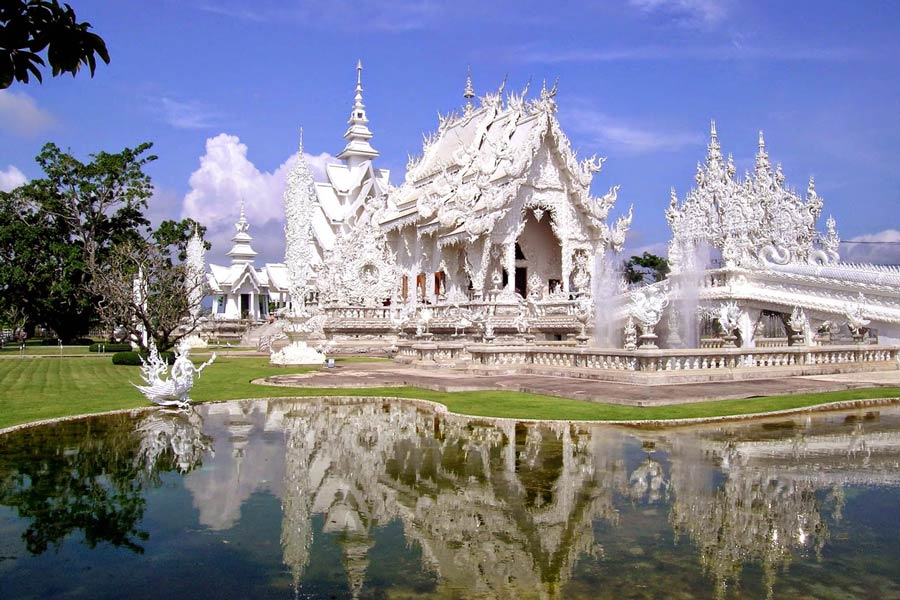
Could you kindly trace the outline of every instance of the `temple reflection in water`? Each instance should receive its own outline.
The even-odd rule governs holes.
[[[231,528],[239,519],[243,503],[255,492],[269,492],[282,500],[281,548],[295,588],[301,587],[318,535],[335,535],[350,594],[359,598],[376,566],[370,559],[376,529],[399,521],[407,546],[420,549],[422,567],[434,576],[436,595],[472,597],[563,597],[579,561],[615,569],[651,550],[636,536],[626,549],[617,539],[634,519],[653,519],[658,510],[668,514],[669,531],[655,534],[690,546],[695,566],[698,553],[707,584],[721,598],[740,586],[743,566],[750,565],[760,573],[754,584],[770,596],[778,578],[798,555],[816,561],[830,540],[829,523],[841,522],[845,485],[897,486],[900,481],[900,410],[878,412],[792,418],[759,423],[649,432],[602,426],[489,422],[438,414],[409,402],[337,402],[332,400],[228,403],[203,407],[204,433],[214,440],[201,468],[184,477],[202,524],[214,530]],[[630,523],[619,522],[625,512]]]

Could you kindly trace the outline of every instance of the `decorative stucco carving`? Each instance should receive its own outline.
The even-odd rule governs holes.
[[[741,180],[735,178],[735,169],[732,158],[723,159],[715,127],[713,122],[705,165],[697,164],[696,185],[681,204],[673,189],[666,218],[673,233],[669,248],[670,263],[674,273],[684,270],[685,262],[699,244],[706,244],[721,251],[726,266],[759,267],[797,263],[834,263],[839,259],[837,251],[839,242],[833,218],[828,219],[826,235],[817,232],[816,223],[822,211],[823,202],[816,192],[814,180],[810,177],[805,200],[785,186],[785,180],[779,164],[773,171],[761,131],[760,133],[755,169]]]

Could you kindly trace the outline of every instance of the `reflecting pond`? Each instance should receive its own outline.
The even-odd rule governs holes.
[[[487,421],[436,414],[431,408],[409,402],[322,400],[237,401],[203,406],[191,413],[158,411],[100,417],[23,430],[0,437],[0,598],[289,598],[900,598],[900,407],[812,414],[750,422],[643,431],[624,427]]]

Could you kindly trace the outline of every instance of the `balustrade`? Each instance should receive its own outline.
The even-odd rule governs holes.
[[[664,350],[638,350],[632,352],[574,347],[518,346],[495,346],[473,345],[468,348],[474,364],[489,366],[533,365],[538,367],[575,368],[593,370],[627,370],[651,373],[659,372],[704,371],[744,368],[768,368],[830,365],[848,363],[900,363],[900,348],[871,346],[861,348],[857,346],[831,347],[785,347],[732,349]]]

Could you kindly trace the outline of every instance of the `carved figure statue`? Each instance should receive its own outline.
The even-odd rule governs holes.
[[[624,332],[624,349],[631,352],[637,348],[637,329],[635,325],[633,317],[629,315],[626,321]]]
[[[852,304],[848,304],[845,308],[845,315],[847,323],[853,337],[858,343],[862,342],[865,335],[864,328],[871,323],[869,319],[865,318],[865,313],[864,304],[866,301],[865,297],[860,291],[857,301]]]
[[[638,322],[642,328],[641,347],[656,348],[654,328],[659,322],[665,309],[669,302],[668,295],[668,285],[663,285],[652,285],[636,291],[632,296],[632,304],[630,308],[630,313]]]
[[[190,399],[188,395],[193,386],[195,374],[199,376],[200,372],[215,361],[217,355],[213,353],[210,359],[198,367],[189,360],[189,349],[186,345],[180,346],[176,349],[176,358],[170,373],[167,363],[162,358],[155,344],[151,341],[147,360],[141,358],[142,365],[141,370],[145,386],[134,385],[150,402],[162,406],[171,406],[182,408],[189,406]]]
[[[792,336],[795,343],[802,343],[805,339],[806,334],[809,327],[808,320],[805,313],[801,307],[795,306],[788,320],[788,324],[794,335]]]
[[[724,335],[725,347],[735,347],[736,333],[739,327],[741,314],[741,310],[734,301],[721,304],[717,312],[717,318]]]

